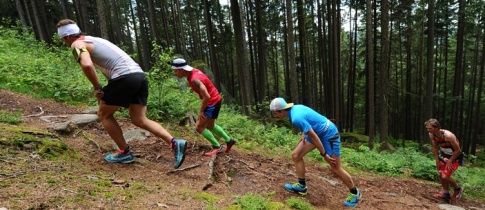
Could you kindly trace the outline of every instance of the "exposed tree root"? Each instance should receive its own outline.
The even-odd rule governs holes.
[[[176,172],[189,170],[200,166],[200,164],[194,164],[196,165],[192,165],[181,169],[177,169],[166,172],[166,174],[176,173]]]
[[[214,182],[214,167],[215,161],[217,157],[217,154],[216,154],[212,156],[210,161],[209,164],[209,170],[208,183],[206,183],[202,189],[203,190],[205,191],[206,190],[212,186],[212,182]]]

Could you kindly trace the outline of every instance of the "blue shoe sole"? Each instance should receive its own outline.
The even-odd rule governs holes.
[[[356,207],[361,200],[362,199],[362,195],[359,190],[359,197],[356,203],[350,203],[344,202],[344,206],[352,208]]]
[[[177,165],[179,166],[174,166],[175,169],[179,168],[183,163],[185,159],[185,153],[187,146],[186,140],[185,142],[182,149],[182,158],[179,164]]]
[[[131,163],[135,161],[135,160],[134,158],[121,161],[111,160],[113,159],[107,159],[105,156],[104,160],[110,163]]]
[[[297,191],[287,188],[286,184],[284,188],[289,192],[296,193],[303,196],[307,195],[307,192]],[[290,186],[291,188],[291,185]]]

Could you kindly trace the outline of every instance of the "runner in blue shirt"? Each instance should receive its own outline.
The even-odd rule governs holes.
[[[308,153],[317,148],[326,161],[330,166],[332,171],[340,178],[350,191],[343,205],[350,207],[355,207],[361,197],[361,192],[356,187],[350,175],[346,170],[342,168],[340,153],[340,136],[337,127],[329,120],[324,116],[309,107],[302,105],[295,105],[292,103],[288,103],[282,98],[274,98],[270,105],[270,109],[274,117],[282,119],[288,117],[293,125],[303,132],[296,147],[292,152],[292,158],[294,162],[298,178],[298,182],[293,184],[288,183],[284,186],[286,190],[303,195],[307,195],[307,190],[305,176],[305,167],[303,157]]]

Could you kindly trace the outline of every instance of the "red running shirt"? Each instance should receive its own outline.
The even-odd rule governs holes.
[[[198,89],[193,83],[194,80],[198,80],[202,82],[205,86],[210,96],[209,103],[208,101],[208,106],[211,106],[217,104],[222,98],[217,89],[213,84],[209,78],[201,71],[197,69],[194,68],[190,77],[187,78],[189,84],[192,90],[198,94],[200,99],[202,99],[202,97]]]

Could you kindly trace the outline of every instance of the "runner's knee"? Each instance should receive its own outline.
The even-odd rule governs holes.
[[[101,110],[98,110],[97,114],[100,120],[102,121],[112,116],[112,115],[109,114]]]
[[[199,124],[198,124],[195,126],[195,131],[196,129],[197,133],[201,133],[204,132],[205,128],[205,127]]]
[[[292,159],[295,161],[297,161],[302,159],[302,155],[298,152],[294,151],[292,151]]]
[[[146,123],[146,120],[143,118],[132,118],[131,120],[132,124],[136,125],[135,126],[143,128]]]

